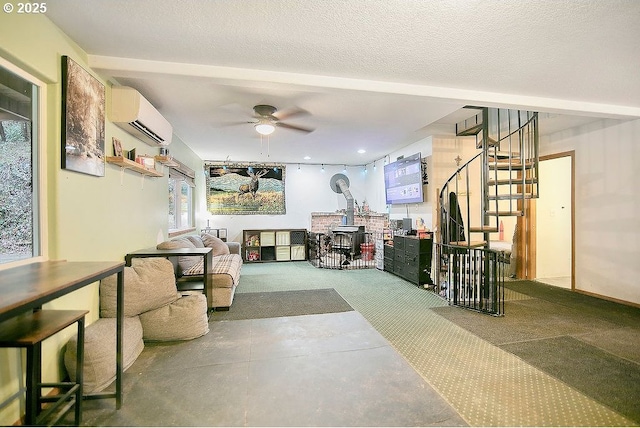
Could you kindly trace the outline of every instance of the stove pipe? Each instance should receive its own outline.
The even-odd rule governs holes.
[[[336,185],[340,188],[341,192],[345,197],[347,202],[346,215],[346,225],[354,225],[354,199],[350,192],[347,183],[341,178],[336,181]]]

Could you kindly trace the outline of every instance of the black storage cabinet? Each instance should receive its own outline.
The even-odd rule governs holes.
[[[384,250],[384,270],[394,274],[404,279],[417,285],[428,284],[433,284],[431,277],[431,267],[433,240],[430,238],[424,238],[420,239],[414,236],[394,236],[393,242],[393,246],[385,245]]]

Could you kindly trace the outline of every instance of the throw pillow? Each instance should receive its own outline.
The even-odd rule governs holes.
[[[195,248],[195,246],[192,242],[185,238],[178,238],[180,239],[175,239],[162,242],[162,243],[158,244],[156,248],[162,250],[167,250],[185,248]]]
[[[213,248],[213,256],[216,256],[230,254],[229,248],[224,241],[217,237],[203,232],[202,236],[202,240],[205,246]]]
[[[186,237],[195,247],[196,248],[204,248],[205,246],[203,243],[202,239],[198,236],[192,235],[190,235]]]
[[[196,248],[195,244],[185,237],[183,238],[178,238],[171,240],[163,242],[157,245],[157,249],[166,250],[184,248]],[[200,256],[179,256],[178,259],[179,275],[182,275],[182,272],[189,269],[200,260],[203,258]]]
[[[180,295],[177,291],[172,263],[164,258],[134,258],[131,267],[124,267],[124,312],[126,317],[132,317],[144,312],[163,306],[178,299]],[[117,275],[113,275],[100,281],[100,316],[104,318],[116,318]]]

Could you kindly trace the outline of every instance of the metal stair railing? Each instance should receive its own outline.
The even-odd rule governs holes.
[[[445,298],[453,305],[476,311],[498,316],[504,315],[504,294],[505,260],[501,253],[487,248],[476,248],[458,245],[452,245],[437,243],[435,247],[435,257],[438,271],[445,274],[439,285],[440,295]]]
[[[437,285],[445,282],[449,287],[461,279],[480,282],[466,285],[470,289],[499,285],[499,281],[489,281],[483,276],[488,272],[500,272],[499,259],[488,250],[491,233],[499,232],[500,216],[524,216],[524,200],[538,197],[538,116],[536,112],[480,107],[468,107],[479,110],[478,114],[456,125],[456,135],[461,136],[475,136],[476,148],[480,151],[457,170],[444,184],[439,196],[440,208],[438,212],[439,237],[440,250],[446,257],[466,253],[465,257],[456,256],[451,262],[465,260],[470,263],[464,268],[470,272],[462,277],[458,271],[453,279],[449,270],[444,272],[446,279],[436,281],[436,288],[442,295],[442,288]],[[457,305],[461,302],[455,295],[448,295],[451,303]],[[472,239],[472,234],[482,234],[482,240]],[[481,226],[471,226],[473,222],[481,219]],[[474,305],[473,309],[494,313]],[[490,295],[497,294],[497,290],[489,290]],[[471,198],[472,192],[477,192],[477,198]],[[472,181],[471,175],[480,178]],[[479,258],[483,261],[481,265],[476,262]],[[481,251],[481,256],[471,250]]]

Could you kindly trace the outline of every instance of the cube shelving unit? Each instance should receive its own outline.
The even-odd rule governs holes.
[[[273,262],[296,261],[303,261],[307,259],[307,231],[304,229],[250,229],[243,231],[242,254],[244,262],[248,263],[255,262]]]

